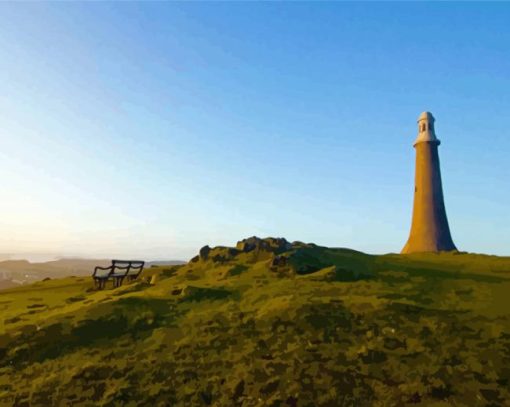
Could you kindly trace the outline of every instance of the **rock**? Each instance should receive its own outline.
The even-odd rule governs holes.
[[[282,267],[287,265],[287,257],[279,255],[277,255],[273,257],[271,261],[271,267]]]
[[[210,254],[209,257],[215,262],[219,263],[223,263],[228,262],[234,259],[237,254],[239,253],[237,249],[228,247],[224,247],[220,246],[212,249]]]
[[[254,239],[259,239],[255,237],[251,238],[242,240],[242,241],[237,242],[236,247],[236,249],[242,252],[249,252],[253,250],[257,247],[257,245]]]
[[[182,294],[183,290],[183,288],[181,287],[179,288],[174,289],[171,291],[171,295],[178,295]]]
[[[202,247],[199,252],[199,258],[202,260],[207,260],[211,249],[207,244],[206,246]]]

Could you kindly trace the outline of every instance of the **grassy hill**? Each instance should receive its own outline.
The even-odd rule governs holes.
[[[510,406],[510,258],[456,253],[373,256],[346,249],[330,248],[279,239],[250,239],[239,242],[236,248],[202,248],[199,255],[185,265],[154,267],[144,272],[143,281],[95,292],[90,278],[72,277],[41,282],[0,292],[0,405],[99,405],[206,406],[388,406],[414,404],[445,406]],[[154,274],[153,285],[147,282]]]

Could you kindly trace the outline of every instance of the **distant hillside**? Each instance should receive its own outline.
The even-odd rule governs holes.
[[[34,263],[23,260],[8,260],[0,262],[0,290],[4,288],[30,283],[42,280],[46,278],[62,278],[72,276],[90,276],[96,266],[105,266],[110,264],[112,260],[101,259],[63,258],[57,260],[39,263]],[[171,265],[184,264],[185,262],[174,260],[168,261],[156,261],[147,263],[145,267],[150,267],[153,265]]]
[[[347,249],[329,248],[281,239],[249,238],[232,247],[202,248],[199,255],[185,265],[148,268],[139,282],[95,292],[88,276],[45,281],[0,292],[0,405],[46,406],[50,405],[223,406],[398,406],[414,404],[442,406],[504,406],[510,399],[510,258],[456,253],[373,256]]]
[[[23,284],[30,283],[47,278],[61,278],[71,276],[80,276],[91,275],[95,266],[108,264],[110,260],[98,259],[60,259],[58,260],[40,263],[32,263],[25,260],[8,260],[0,262],[0,289],[2,282],[8,281],[17,284]]]

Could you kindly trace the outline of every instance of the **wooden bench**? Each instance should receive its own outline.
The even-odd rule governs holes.
[[[95,267],[92,277],[94,280],[95,285],[97,289],[103,289],[105,286],[107,281],[112,279],[114,288],[121,286],[125,278],[129,281],[136,280],[143,270],[144,265],[144,261],[112,260],[112,264],[107,267],[101,267],[99,266]]]

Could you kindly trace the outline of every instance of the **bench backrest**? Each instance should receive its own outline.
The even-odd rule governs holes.
[[[126,270],[126,275],[134,275],[138,276],[143,270],[144,265],[144,261],[138,261],[116,260],[112,260],[113,273],[115,273],[115,269],[122,271]]]

